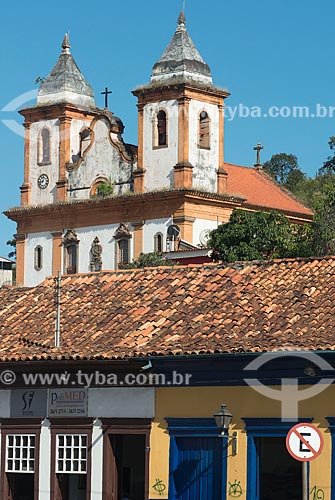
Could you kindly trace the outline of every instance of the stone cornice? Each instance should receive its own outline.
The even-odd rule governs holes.
[[[96,209],[101,209],[105,210],[120,205],[126,206],[130,209],[140,203],[161,202],[175,200],[202,200],[206,203],[220,203],[220,205],[225,205],[231,209],[240,207],[244,200],[243,198],[199,191],[194,189],[190,190],[179,189],[181,190],[171,190],[134,194],[126,196],[114,196],[103,198],[89,199],[70,202],[60,202],[47,205],[19,207],[10,209],[2,213],[12,220],[19,221],[34,216],[39,217],[52,213],[61,215],[69,213],[73,213],[74,210],[79,211],[92,211]]]

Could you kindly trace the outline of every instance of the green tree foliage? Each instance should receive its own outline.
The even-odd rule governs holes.
[[[325,176],[334,175],[335,173],[335,136],[331,136],[329,141],[328,143],[330,148],[333,152],[333,154],[328,157],[323,166],[319,169],[318,174],[320,176],[322,176],[327,175]]]
[[[328,179],[328,182],[323,185],[318,194],[314,199],[315,210],[315,214],[313,228],[313,247],[315,256],[331,255],[335,255],[335,180]]]
[[[279,183],[286,187],[288,187],[293,184],[294,180],[296,182],[301,180],[301,175],[304,176],[298,166],[298,161],[296,156],[292,154],[280,153],[272,156],[271,159],[264,164],[264,170],[270,175]]]
[[[303,226],[291,225],[285,216],[274,211],[269,213],[263,212],[249,212],[242,210],[236,210],[231,215],[229,222],[221,225],[215,230],[210,233],[209,246],[213,250],[212,257],[214,261],[232,262],[242,260],[266,260],[277,258],[304,256],[310,255],[311,251],[310,245],[311,237],[310,235],[311,229],[308,225]]]
[[[158,252],[154,252],[152,253],[146,253],[148,254],[142,253],[140,254],[137,260],[136,260],[131,263],[127,264],[122,268],[126,269],[143,268],[148,267],[169,266],[173,266],[178,265],[178,262],[172,261],[166,258],[162,253]]]
[[[282,185],[288,189],[315,212],[314,222],[308,225],[293,225],[282,215],[275,212],[267,213],[261,212],[255,213],[245,212],[240,210],[233,212],[229,222],[211,233],[209,244],[213,251],[213,260],[230,262],[238,260],[267,259],[274,258],[335,255],[335,136],[331,136],[328,144],[334,155],[329,156],[314,178],[309,178],[299,169],[297,158],[293,155],[282,154],[275,155],[264,166],[265,170],[270,174]]]
[[[11,258],[9,259],[16,258],[16,239],[13,237],[14,238],[9,240],[5,243],[8,245],[12,247],[13,247],[14,251],[13,249],[10,253],[9,251],[8,257]]]

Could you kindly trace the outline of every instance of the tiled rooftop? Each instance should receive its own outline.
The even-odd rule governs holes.
[[[252,168],[240,166],[232,164],[225,164],[224,169],[228,173],[227,182],[227,190],[229,194],[242,197],[246,200],[244,204],[252,207],[276,209],[290,213],[304,214],[312,218],[313,214],[312,211],[304,206],[294,195],[275,183],[273,179],[263,171]]]
[[[50,278],[36,288],[26,289],[0,289],[0,360],[61,359],[109,359],[142,356],[273,351],[287,347],[317,350],[335,350],[335,257],[319,259],[302,259],[280,260],[269,263],[254,262],[229,265],[212,265],[82,274],[62,277],[61,349],[54,348],[55,308],[54,280]]]

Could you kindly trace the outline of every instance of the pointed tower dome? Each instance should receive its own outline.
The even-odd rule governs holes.
[[[167,83],[171,80],[186,81],[190,81],[204,85],[212,85],[212,78],[210,69],[199,53],[192,40],[186,28],[186,20],[184,12],[181,12],[178,19],[178,26],[172,40],[159,60],[154,66],[151,78],[151,83]]]
[[[47,78],[41,85],[38,92],[37,104],[40,105],[64,103],[72,104],[87,108],[95,108],[94,95],[93,89],[88,83],[78,67],[70,51],[69,36],[66,33],[62,45],[62,51],[56,64]]]

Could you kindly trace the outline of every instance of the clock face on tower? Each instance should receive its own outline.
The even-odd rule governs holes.
[[[41,189],[46,189],[49,184],[49,179],[47,175],[45,174],[41,174],[43,175],[40,175],[37,181],[38,187]]]

